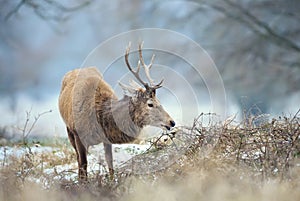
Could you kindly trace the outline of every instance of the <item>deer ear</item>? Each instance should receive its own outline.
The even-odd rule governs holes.
[[[131,79],[129,82],[130,85],[133,89],[138,90],[142,88],[137,82]]]
[[[156,94],[156,92],[155,88],[152,92],[152,93],[153,98]]]
[[[156,94],[156,90],[151,88],[147,93],[147,94],[150,98],[154,98]]]
[[[125,95],[131,96],[136,93],[136,89],[130,86],[123,84],[120,82],[119,83],[120,86],[123,90]]]

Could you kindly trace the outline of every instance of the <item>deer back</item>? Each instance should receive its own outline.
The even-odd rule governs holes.
[[[61,115],[66,125],[71,129],[76,130],[78,134],[80,139],[86,148],[87,146],[98,144],[106,140],[103,130],[97,121],[96,110],[101,109],[103,102],[108,99],[113,100],[118,100],[114,93],[111,87],[104,81],[102,76],[99,72],[95,67],[90,67],[88,68],[76,69],[66,74],[63,80],[62,87],[59,99],[59,107]]]

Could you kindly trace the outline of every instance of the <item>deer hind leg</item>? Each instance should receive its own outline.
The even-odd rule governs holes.
[[[78,165],[78,173],[79,181],[86,181],[87,179],[87,151],[83,144],[82,143],[76,131],[72,130],[71,130],[67,128],[68,134],[69,139],[76,152]]]
[[[67,126],[67,131],[69,140],[74,149],[75,149],[77,155],[76,143],[75,145],[75,140],[73,132],[71,132],[71,131]]]
[[[113,165],[112,149],[112,145],[107,143],[103,143],[104,147],[105,155],[106,162],[107,162],[110,175],[110,176],[112,179],[114,174]]]

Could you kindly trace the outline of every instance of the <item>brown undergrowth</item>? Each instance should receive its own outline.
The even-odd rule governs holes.
[[[26,164],[26,158],[12,159],[11,163],[1,168],[0,191],[0,200],[61,200],[203,200],[297,200],[300,196],[300,162],[299,158],[300,150],[300,117],[299,112],[289,117],[279,117],[257,125],[250,121],[244,121],[236,124],[232,118],[222,122],[217,120],[217,116],[213,114],[201,114],[191,127],[181,127],[175,132],[162,134],[169,137],[164,146],[156,146],[160,139],[152,141],[153,145],[147,152],[136,156],[125,163],[117,171],[113,180],[106,175],[92,174],[88,182],[80,185],[75,179],[65,179],[66,172],[56,174],[60,175],[59,179],[54,179],[54,173],[43,177],[43,181],[37,182],[31,179],[33,175],[46,174],[42,171],[38,171],[39,163]],[[151,171],[157,166],[154,162],[159,160],[158,165],[163,164],[161,168]],[[53,169],[58,164],[62,164],[52,159]],[[167,160],[159,159],[159,155],[164,156]],[[51,161],[51,155],[46,157]],[[175,159],[170,163],[170,158]],[[66,155],[71,154],[66,151]]]

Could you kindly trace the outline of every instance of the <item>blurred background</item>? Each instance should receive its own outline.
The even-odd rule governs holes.
[[[300,107],[300,2],[296,0],[263,0],[259,1],[245,0],[197,0],[193,1],[129,0],[94,1],[90,0],[0,0],[0,21],[1,25],[0,34],[0,109],[1,113],[0,126],[2,133],[15,134],[26,120],[26,111],[30,111],[31,120],[44,111],[52,110],[52,112],[41,117],[33,133],[37,135],[66,136],[63,122],[58,113],[57,102],[62,77],[67,71],[81,66],[85,58],[96,46],[109,38],[121,33],[135,29],[148,28],[159,28],[168,29],[182,34],[190,38],[203,47],[213,59],[222,77],[226,91],[227,101],[226,109],[228,115],[238,114],[239,118],[246,116],[267,114],[274,115],[294,115]],[[194,86],[198,87],[199,91],[205,91],[205,83],[200,79],[194,81]],[[169,64],[179,65],[177,61],[167,57]],[[201,103],[205,104],[211,100],[204,95]],[[202,112],[207,112],[204,107]],[[107,81],[112,82],[113,78]]]

